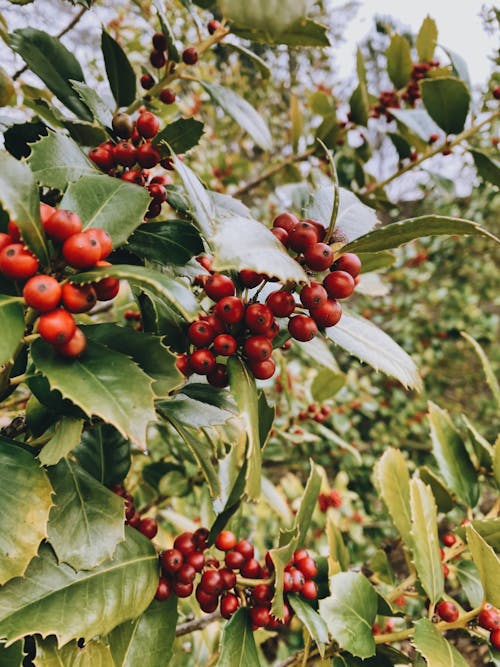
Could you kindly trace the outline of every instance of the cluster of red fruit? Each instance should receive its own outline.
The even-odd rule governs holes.
[[[156,520],[150,517],[146,517],[142,518],[135,507],[132,495],[120,484],[116,484],[110,489],[116,494],[125,500],[125,523],[141,532],[144,536],[151,540],[155,537],[158,531],[158,525]]]
[[[160,557],[162,573],[156,595],[158,600],[167,600],[172,593],[182,598],[190,596],[194,591],[201,609],[206,613],[213,613],[219,606],[222,617],[228,619],[242,604],[248,608],[253,628],[275,629],[288,623],[292,615],[289,605],[285,601],[283,622],[272,616],[270,611],[274,590],[272,574],[274,566],[270,556],[266,554],[266,565],[262,566],[254,556],[254,547],[248,540],[238,540],[231,531],[223,530],[215,539],[215,547],[225,553],[223,564],[217,559],[205,555],[208,545],[209,530],[201,528],[193,533],[185,532],[177,537],[172,548],[163,552]],[[309,600],[317,598],[317,587],[313,580],[318,571],[315,562],[304,549],[295,552],[293,559],[285,568],[284,579],[284,593],[296,593]],[[194,583],[198,573],[200,577],[196,590]]]
[[[302,411],[298,413],[298,419],[301,421],[313,420],[318,423],[322,423],[326,421],[330,415],[332,411],[330,407],[326,404],[319,406],[313,403],[308,406],[307,410]]]
[[[332,489],[328,494],[324,493],[320,493],[318,497],[318,501],[319,507],[321,512],[325,513],[330,507],[339,508],[342,504],[342,497],[339,491]]]
[[[406,89],[402,94],[402,99],[406,101],[410,106],[414,107],[416,102],[421,96],[420,88],[418,82],[428,76],[431,69],[439,68],[440,64],[439,60],[434,60],[426,62],[418,63],[413,65],[409,83],[407,84]]]
[[[478,615],[477,620],[478,625],[490,632],[490,642],[496,650],[500,649],[500,611],[491,604],[486,604]],[[450,601],[442,601],[436,605],[436,612],[441,619],[448,623],[453,623],[459,619],[459,611],[456,605]]]
[[[334,326],[341,318],[342,310],[338,299],[347,298],[352,294],[359,279],[361,261],[357,255],[348,252],[335,261],[333,249],[323,241],[327,230],[320,223],[312,220],[300,221],[291,213],[283,213],[274,220],[271,232],[291,251],[296,253],[295,258],[310,274],[328,271],[321,283],[313,280],[301,289],[298,302],[293,294],[297,286],[291,285],[272,292],[267,298],[265,304],[256,301],[258,294],[248,301],[236,295],[237,287],[231,278],[220,273],[198,276],[196,282],[202,285],[206,295],[216,303],[208,315],[203,315],[189,326],[188,337],[195,350],[188,355],[181,355],[176,365],[186,376],[193,372],[206,376],[212,386],[225,387],[228,381],[226,365],[216,360],[241,353],[255,378],[263,380],[268,379],[274,374],[276,366],[272,358],[273,344],[281,329],[275,318],[288,318],[288,333],[293,339],[304,342],[312,340],[321,328]],[[238,288],[240,292],[261,286],[264,281],[275,282],[253,270],[243,269],[238,274]],[[205,257],[198,259],[207,270],[211,270],[210,260]]]
[[[147,219],[153,218],[159,215],[163,203],[167,198],[167,191],[165,186],[171,182],[167,175],[158,175],[151,177],[148,170],[160,164],[167,169],[172,169],[171,158],[162,159],[159,149],[150,141],[158,134],[160,127],[160,121],[154,114],[142,108],[135,122],[125,113],[118,113],[113,120],[113,128],[118,137],[123,139],[116,143],[111,140],[106,141],[89,151],[89,157],[97,167],[107,174],[138,185],[147,188],[152,201],[146,214]]]
[[[22,243],[20,230],[14,221],[8,222],[8,234],[0,233],[0,272],[9,279],[17,281],[26,281],[23,288],[24,302],[40,314],[37,323],[37,331],[44,340],[53,345],[62,356],[73,358],[80,356],[86,348],[86,337],[77,326],[73,314],[87,312],[94,306],[97,300],[106,301],[113,299],[119,291],[119,281],[114,278],[105,278],[98,282],[86,285],[77,285],[70,282],[71,274],[64,275],[68,265],[71,269],[81,270],[110,265],[105,259],[112,251],[112,241],[107,232],[99,228],[83,229],[82,221],[77,214],[41,203],[40,208],[41,222],[46,235],[52,242],[54,251],[51,266],[52,270],[44,273],[38,273],[40,267],[37,259]]]

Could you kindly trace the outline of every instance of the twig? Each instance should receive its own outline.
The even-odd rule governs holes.
[[[260,176],[248,182],[232,193],[232,196],[238,197],[247,193],[289,165],[305,160],[313,154],[316,148],[312,147],[301,153],[292,156],[282,161],[261,174]]]
[[[77,25],[81,18],[86,12],[88,8],[83,7],[73,18],[64,29],[61,30],[56,36],[57,40],[62,37]],[[12,78],[14,81],[20,76],[28,69],[28,65],[26,63],[22,68],[15,72]]]
[[[176,637],[182,636],[190,633],[204,628],[210,624],[220,619],[221,615],[219,611],[217,611],[202,617],[188,621],[177,626],[176,631]]]

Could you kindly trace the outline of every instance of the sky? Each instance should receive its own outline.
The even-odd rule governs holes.
[[[393,16],[396,20],[416,33],[427,14],[436,20],[439,32],[439,43],[461,55],[467,61],[472,83],[481,85],[487,81],[493,65],[488,57],[498,48],[497,39],[485,33],[480,16],[481,8],[485,3],[481,0],[363,0],[356,16],[349,24],[344,34],[345,42],[335,49],[338,65],[344,70],[341,74],[347,76],[352,72],[357,43],[365,37],[373,25],[373,16],[387,14]]]

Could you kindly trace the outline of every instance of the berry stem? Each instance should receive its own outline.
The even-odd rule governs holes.
[[[9,379],[11,380],[9,380],[10,385],[18,385],[22,383],[29,377],[30,377],[28,373],[24,373]]]
[[[329,244],[331,240],[334,231],[338,213],[339,205],[339,185],[337,172],[333,157],[332,151],[328,149],[326,145],[318,138],[317,140],[325,151],[330,167],[333,184],[333,205],[329,225],[324,240],[324,244]]]
[[[416,580],[416,574],[414,571],[386,596],[386,599],[390,602],[394,601],[403,594],[405,594],[406,590],[414,584]]]
[[[274,583],[274,577],[270,577],[266,579],[254,579],[238,576],[236,581],[237,585],[244,587],[254,587],[260,585],[270,585]]]

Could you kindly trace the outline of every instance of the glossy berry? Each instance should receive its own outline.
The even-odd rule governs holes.
[[[62,345],[67,343],[75,333],[76,329],[76,324],[72,315],[62,308],[58,308],[50,312],[41,315],[38,321],[38,332],[44,340],[54,345]]]
[[[288,232],[284,229],[280,227],[276,227],[276,228],[271,229],[271,233],[284,245],[288,248],[289,242],[289,236]]]
[[[166,59],[165,54],[161,51],[157,50],[153,50],[150,54],[150,62],[152,66],[158,69],[164,67],[166,63]]]
[[[290,573],[292,577],[293,582],[293,586],[292,590],[296,593],[300,593],[305,582],[305,578],[302,572],[295,568],[291,568]]]
[[[212,327],[208,323],[199,320],[192,323],[188,329],[188,337],[191,343],[198,347],[208,347],[213,340],[215,333]]]
[[[177,573],[176,577],[179,582],[184,583],[192,583],[196,576],[196,569],[191,565],[186,563],[182,565],[182,566]]]
[[[334,271],[340,270],[349,273],[354,279],[360,274],[362,266],[361,261],[357,255],[353,253],[345,253],[335,262],[334,267]]]
[[[225,297],[235,295],[235,287],[233,281],[228,277],[222,274],[214,274],[208,278],[204,288],[207,295],[214,301],[218,301]]]
[[[301,590],[301,594],[305,599],[312,600],[316,599],[318,593],[317,586],[315,582],[311,580],[306,580],[303,585]]]
[[[223,618],[228,619],[236,612],[240,605],[240,602],[237,596],[233,594],[230,594],[223,596],[220,602],[220,611]]]
[[[219,603],[218,599],[218,595],[211,595],[204,592],[204,591],[199,584],[196,590],[196,598],[200,606],[200,609],[206,613],[211,613],[215,611]]]
[[[126,141],[122,141],[115,146],[114,151],[114,156],[116,163],[122,166],[127,167],[132,167],[136,163],[137,157],[137,149],[133,143]]]
[[[227,324],[235,324],[243,320],[245,312],[245,306],[242,300],[233,296],[227,296],[218,301],[215,310],[215,315]]]
[[[228,568],[235,570],[239,570],[245,561],[245,557],[240,553],[236,551],[229,551],[225,557],[225,563]]]
[[[227,530],[222,530],[217,536],[215,542],[215,546],[219,549],[223,551],[228,551],[234,548],[237,542],[236,536],[232,532]]]
[[[229,377],[226,365],[220,363],[216,363],[213,369],[207,376],[207,380],[209,384],[215,387],[222,388],[228,386],[229,382]]]
[[[259,584],[252,589],[252,599],[255,605],[264,605],[269,602],[270,602],[273,596],[273,590],[269,585],[265,584]]]
[[[10,220],[7,227],[7,231],[12,243],[17,243],[21,241],[21,235],[20,230],[18,226],[14,221]]]
[[[105,301],[112,300],[118,294],[120,287],[120,283],[118,279],[111,277],[107,277],[94,284],[94,288],[96,293],[97,299],[100,301]],[[97,266],[100,265],[98,261]]]
[[[155,519],[148,517],[144,517],[146,518],[141,519],[138,526],[138,530],[146,537],[149,539],[153,539],[156,535],[158,531],[158,525]]]
[[[236,576],[232,569],[227,568],[223,568],[219,570],[221,576],[224,590],[229,590],[233,588],[236,584]]]
[[[212,19],[212,20],[208,22],[207,27],[209,34],[213,35],[221,26],[220,22],[214,19]]]
[[[91,228],[84,231],[90,239],[95,239],[99,244],[101,249],[101,253],[100,260],[104,259],[111,253],[112,249],[112,240],[109,234],[104,230],[100,228]]]
[[[319,222],[312,219],[305,219],[304,222],[308,222],[310,224],[315,228],[317,235],[318,242],[322,242],[324,238],[326,235],[326,231],[327,231],[323,224]]]
[[[245,323],[253,333],[265,334],[273,322],[273,314],[269,307],[259,303],[255,303],[248,306],[245,312]]]
[[[318,235],[314,226],[308,222],[303,221],[298,223],[289,233],[290,247],[297,252],[304,252],[314,245],[318,242]]]
[[[223,356],[231,356],[235,354],[238,346],[236,339],[232,336],[228,334],[219,334],[214,338],[213,343],[213,350],[215,354]]]
[[[300,300],[304,307],[309,309],[318,307],[325,304],[328,299],[328,295],[323,286],[316,282],[311,282],[311,284],[303,287],[300,293]]]
[[[112,123],[112,127],[117,136],[121,138],[126,139],[130,138],[133,133],[134,129],[134,124],[132,120],[128,114],[124,112],[118,112],[113,116]]]
[[[26,249],[22,243],[11,243],[3,248],[0,253],[0,271],[8,278],[12,280],[25,280],[32,277],[38,270],[38,261],[35,256]]]
[[[62,209],[58,209],[44,222],[44,230],[48,237],[54,241],[62,243],[71,236],[79,233],[82,231],[83,225],[80,217],[75,213]]]
[[[459,611],[457,607],[454,603],[447,601],[442,601],[436,605],[436,611],[440,618],[446,622],[453,622],[457,620],[459,616]]]
[[[240,572],[243,577],[252,578],[258,578],[261,572],[261,566],[258,561],[254,558],[250,558],[244,562],[240,569]]]
[[[87,341],[85,336],[81,329],[77,327],[72,337],[64,344],[55,346],[58,353],[62,356],[69,358],[76,358],[82,355],[85,350],[87,345]],[[130,521],[128,522],[132,525]]]
[[[342,309],[340,304],[335,299],[329,299],[326,303],[320,306],[310,309],[310,315],[316,323],[318,327],[325,328],[335,326],[341,318],[342,314]]]
[[[443,544],[448,547],[451,547],[456,543],[457,539],[455,535],[451,533],[446,533],[448,534],[443,535],[442,540]]]
[[[49,217],[56,211],[55,207],[49,205],[42,202],[39,207],[40,213],[40,218],[43,226],[45,227],[45,224]]]
[[[303,342],[306,342],[312,340],[318,332],[317,325],[313,319],[304,315],[297,315],[290,319],[288,325],[288,330],[293,339]]]
[[[95,304],[97,300],[95,289],[90,285],[75,285],[70,283],[66,283],[62,286],[61,295],[62,302],[67,311],[74,313],[80,313],[89,311]]]
[[[315,562],[313,558],[308,556],[299,560],[296,565],[297,569],[303,574],[306,579],[312,579],[317,576],[318,570]]]
[[[496,629],[491,632],[490,637],[490,641],[494,649],[498,651],[500,650],[500,629]],[[500,99],[500,87],[499,87],[497,100],[498,99]]]
[[[154,86],[155,82],[154,78],[149,74],[145,73],[140,78],[140,83],[142,88],[146,90],[150,89]]]
[[[149,195],[158,203],[162,203],[166,201],[167,197],[167,191],[164,186],[158,183],[151,183],[148,187]]]
[[[250,615],[251,621],[253,626],[257,628],[264,627],[268,625],[271,619],[270,613],[267,607],[259,606],[250,608]]]
[[[175,364],[176,368],[186,377],[192,372],[189,365],[188,354],[182,354],[177,357]]]
[[[353,293],[355,286],[354,278],[347,272],[339,270],[335,270],[325,277],[323,284],[329,296],[333,299],[340,299],[349,297]]]
[[[182,53],[182,59],[185,64],[189,65],[193,65],[197,62],[199,57],[196,48],[192,47],[187,47]]]
[[[161,156],[159,150],[149,142],[146,142],[138,147],[137,152],[137,160],[140,165],[145,169],[149,169],[155,166],[160,162]]]
[[[273,228],[280,228],[285,230],[289,234],[295,226],[299,225],[299,220],[294,215],[287,212],[284,212],[276,217],[273,221]]]
[[[238,542],[235,547],[235,551],[242,555],[246,560],[252,559],[254,556],[254,548],[252,544],[247,540],[242,539]]]
[[[46,275],[40,274],[34,276],[27,281],[23,289],[23,296],[27,305],[42,313],[51,311],[59,305],[61,298],[62,289],[59,283],[54,277]]]
[[[155,32],[152,38],[152,42],[154,49],[161,51],[165,51],[167,47],[167,42],[165,37],[163,33],[159,32]]]
[[[276,369],[276,365],[273,359],[270,358],[264,361],[250,361],[249,366],[255,378],[261,380],[266,380],[270,378],[274,375]]]
[[[6,233],[0,232],[0,251],[5,247],[8,245],[12,244],[12,240],[10,236]]]
[[[500,629],[500,613],[497,609],[490,605],[486,605],[481,611],[478,616],[478,622],[480,626],[490,631]]]
[[[308,551],[305,549],[299,549],[294,552],[293,557],[293,562],[296,564],[300,561],[309,557]],[[311,407],[314,407],[316,412],[316,406],[309,406],[309,410],[311,410]]]
[[[294,582],[292,575],[289,571],[285,571],[283,575],[283,589],[285,593],[293,590]]]
[[[195,551],[195,544],[193,540],[193,533],[187,531],[177,536],[174,542],[174,548],[179,550],[185,557],[194,551]]]
[[[114,165],[114,156],[112,151],[102,146],[98,146],[90,150],[88,156],[97,167],[103,171],[106,172],[110,171]]]
[[[249,288],[253,288],[257,286],[262,282],[263,278],[262,274],[260,274],[252,270],[248,269],[242,269],[239,273],[239,279],[243,287]]]
[[[161,556],[161,565],[164,571],[170,574],[174,574],[180,570],[183,565],[183,555],[178,549],[172,548],[174,549],[169,549],[163,552]]]
[[[244,348],[244,352],[250,361],[263,362],[271,356],[273,348],[270,340],[264,336],[252,336],[245,341]]]
[[[332,248],[326,244],[322,243],[316,243],[308,248],[305,253],[304,257],[306,265],[313,271],[324,271],[332,266],[334,254]]]
[[[62,252],[64,258],[70,266],[79,269],[86,269],[95,266],[100,259],[101,253],[101,248],[97,239],[90,236],[84,232],[80,232],[67,238],[63,245]]]
[[[207,528],[201,527],[196,530],[193,534],[192,539],[196,549],[200,551],[205,550],[208,546],[208,539],[210,532]]]
[[[175,595],[180,598],[187,598],[192,594],[194,587],[192,582],[187,583],[183,583],[177,580],[172,583],[172,589]]]
[[[170,597],[171,591],[171,586],[169,580],[163,577],[160,577],[156,593],[155,598],[160,601],[165,601]]]
[[[296,305],[294,296],[289,292],[285,290],[280,290],[270,294],[266,300],[266,304],[275,317],[288,317],[294,312]]]
[[[200,581],[200,586],[205,593],[209,595],[220,595],[223,589],[223,585],[222,578],[218,570],[206,570],[203,574]]]
[[[158,118],[152,113],[148,111],[143,111],[138,117],[136,123],[136,128],[138,132],[143,138],[148,139],[152,138],[158,133],[160,126],[160,122]]]
[[[205,563],[205,558],[203,554],[199,551],[194,551],[187,556],[185,562],[190,565],[194,568],[196,572],[200,572],[203,568]]]
[[[159,97],[160,101],[164,103],[169,105],[174,103],[176,99],[176,92],[169,88],[165,88],[160,91]]]
[[[208,375],[214,369],[216,361],[212,352],[206,349],[198,349],[189,356],[189,363],[192,370],[201,375]]]

